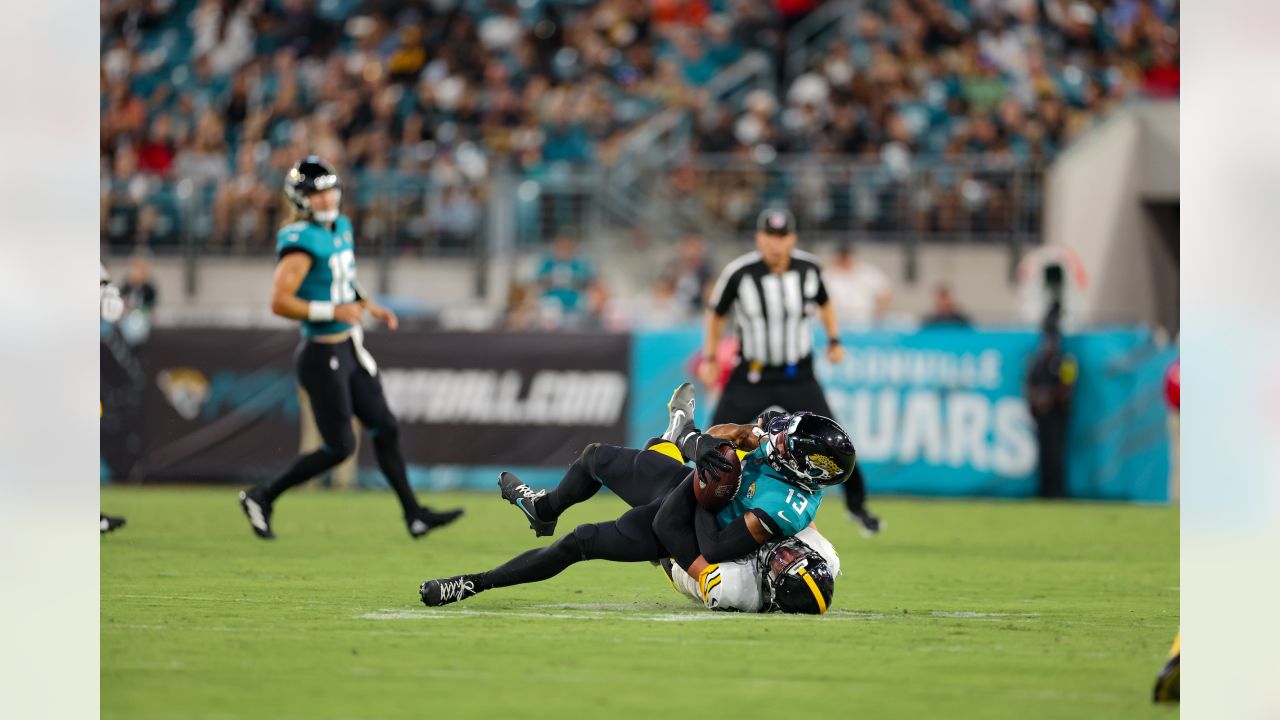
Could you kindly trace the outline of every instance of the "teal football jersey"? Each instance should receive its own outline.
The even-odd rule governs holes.
[[[731,503],[716,516],[719,526],[725,527],[738,517],[754,509],[761,510],[771,518],[785,536],[791,537],[814,521],[824,490],[812,493],[785,482],[780,473],[767,465],[764,459],[765,448],[763,446],[742,458],[743,471],[741,488]]]
[[[309,301],[331,302],[336,304],[353,302],[357,299],[353,283],[356,271],[352,227],[346,215],[339,215],[332,231],[326,226],[314,222],[300,221],[289,224],[280,229],[277,240],[277,256],[281,257],[296,248],[306,252],[312,257],[313,263],[296,294],[298,298]],[[302,334],[307,337],[341,332],[352,327],[349,323],[331,321],[319,322],[302,320]]]

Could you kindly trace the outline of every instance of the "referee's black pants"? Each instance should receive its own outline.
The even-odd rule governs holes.
[[[1039,496],[1043,498],[1067,498],[1066,475],[1066,456],[1067,438],[1070,416],[1068,410],[1056,408],[1047,413],[1035,416],[1039,453]]]
[[[713,414],[712,426],[725,423],[751,424],[766,410],[777,409],[789,412],[807,411],[828,417],[834,417],[822,389],[812,371],[801,370],[793,377],[766,369],[758,382],[751,382],[744,361],[731,374]],[[855,464],[853,474],[844,484],[846,504],[850,511],[859,514],[865,513],[866,493],[865,480],[859,465]]]

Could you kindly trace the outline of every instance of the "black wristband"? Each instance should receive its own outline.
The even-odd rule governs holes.
[[[836,335],[828,338],[828,346],[834,346],[842,344],[840,340]]]

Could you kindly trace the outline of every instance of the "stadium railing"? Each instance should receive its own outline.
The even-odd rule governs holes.
[[[909,280],[914,248],[923,243],[976,243],[1008,245],[1012,267],[1027,246],[1039,243],[1044,171],[1032,163],[990,163],[977,158],[941,161],[917,160],[898,164],[870,163],[843,156],[780,155],[765,164],[735,155],[685,155],[672,151],[665,158],[658,152],[623,183],[612,176],[618,168],[554,164],[532,175],[500,170],[475,186],[448,189],[419,176],[392,173],[350,180],[343,201],[360,238],[360,255],[374,260],[380,278],[396,258],[456,258],[489,264],[503,255],[537,253],[558,235],[567,234],[581,241],[586,252],[604,254],[645,241],[668,242],[687,231],[699,231],[718,244],[736,244],[751,236],[755,215],[766,206],[784,205],[795,211],[805,243],[821,245],[853,241],[898,244],[906,250]],[[194,265],[205,255],[262,256],[273,254],[275,229],[287,218],[274,176],[259,177],[264,194],[259,210],[219,205],[216,183],[135,178],[125,183],[104,181],[102,239],[109,254],[128,254],[141,244],[158,255],[184,255]],[[677,134],[679,117],[670,116],[673,124],[653,132]]]

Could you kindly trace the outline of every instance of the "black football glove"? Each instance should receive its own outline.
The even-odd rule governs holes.
[[[733,464],[720,452],[719,447],[727,445],[732,448],[732,444],[726,441],[704,436],[710,442],[700,443],[707,446],[697,457],[695,466],[700,477],[707,476],[714,477],[725,472],[732,472],[734,468]]]

